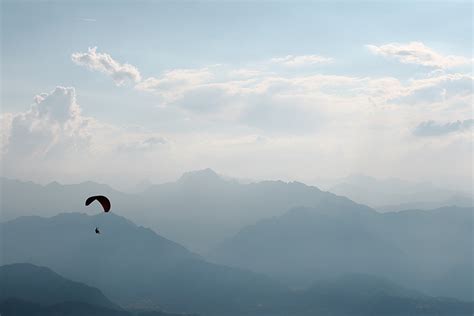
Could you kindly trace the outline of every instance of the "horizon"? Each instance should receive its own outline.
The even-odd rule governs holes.
[[[74,182],[65,182],[54,180],[43,182],[35,181],[30,179],[26,179],[10,177],[0,175],[0,178],[17,181],[26,182],[30,182],[44,186],[56,183],[60,185],[75,185],[91,183],[107,186],[117,191],[128,193],[133,193],[141,185],[146,184],[145,187],[147,187],[177,182],[186,175],[191,174],[200,174],[209,170],[216,174],[220,178],[225,181],[234,181],[240,184],[249,184],[270,181],[281,181],[285,183],[300,183],[309,186],[315,187],[324,191],[330,191],[332,186],[344,183],[353,179],[362,178],[371,180],[378,182],[392,182],[390,181],[401,182],[411,185],[425,185],[428,189],[429,187],[448,190],[460,193],[474,196],[474,191],[459,189],[454,189],[448,186],[437,185],[431,182],[423,181],[415,181],[394,177],[378,178],[363,174],[358,173],[349,175],[339,178],[314,180],[309,182],[302,181],[295,179],[291,179],[287,180],[283,179],[257,179],[239,178],[235,176],[227,174],[223,174],[211,168],[205,168],[203,169],[189,170],[184,172],[176,178],[161,182],[153,182],[146,178],[134,183],[131,183],[127,186],[115,186],[113,183],[99,182],[92,180],[86,180]]]

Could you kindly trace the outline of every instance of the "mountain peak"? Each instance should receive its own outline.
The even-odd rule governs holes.
[[[199,184],[224,181],[222,177],[213,170],[209,168],[205,169],[187,172],[182,175],[178,182],[185,183],[201,183]]]

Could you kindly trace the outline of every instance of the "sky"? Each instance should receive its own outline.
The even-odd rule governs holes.
[[[123,188],[130,187],[145,179],[157,183],[174,180],[184,172],[209,167],[222,174],[245,179],[278,179],[311,183],[356,174],[429,182],[451,188],[472,190],[473,166],[473,122],[472,24],[473,4],[469,1],[372,1],[323,2],[309,1],[173,1],[3,1],[1,5],[1,176],[45,183],[52,181],[71,183],[92,180]]]

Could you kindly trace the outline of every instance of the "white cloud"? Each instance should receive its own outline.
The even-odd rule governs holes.
[[[397,95],[391,98],[392,102],[409,104],[413,105],[426,104],[432,105],[441,102],[446,104],[449,100],[463,98],[468,98],[472,97],[472,87],[474,79],[473,75],[457,73],[452,74],[442,74],[431,77],[413,80],[410,80],[406,86],[401,89]]]
[[[446,56],[439,54],[429,47],[420,42],[411,42],[406,44],[396,43],[391,43],[379,46],[373,45],[365,45],[374,54],[396,59],[403,63],[410,64],[416,64],[425,66],[446,69],[461,66],[467,66],[472,64],[472,57],[471,59],[461,56],[448,55]]]
[[[288,56],[272,58],[270,61],[272,63],[278,64],[289,67],[298,67],[311,65],[318,64],[325,64],[330,63],[334,60],[331,58],[325,57],[317,55],[286,55]]]
[[[421,123],[414,129],[413,134],[417,136],[424,136],[428,137],[433,136],[441,136],[453,133],[467,131],[473,131],[474,125],[474,119],[467,119],[465,120],[459,120],[452,122],[443,123],[432,121],[434,120],[426,121]]]
[[[208,82],[213,78],[213,74],[209,68],[203,68],[201,69],[178,69],[165,72],[161,78],[150,77],[137,84],[135,88],[142,91],[151,92],[163,98],[166,102],[170,102],[178,98],[187,91],[195,87]]]
[[[8,139],[6,143],[6,150],[7,158],[20,159],[27,157],[35,159],[46,157],[51,154],[59,147],[67,151],[76,151],[88,144],[89,134],[87,130],[91,120],[81,116],[80,108],[76,102],[74,88],[62,87],[57,87],[49,93],[43,93],[35,97],[35,102],[28,111],[9,115],[11,119],[9,126]]]
[[[141,81],[141,75],[137,68],[127,63],[122,64],[113,59],[108,53],[97,53],[97,47],[87,49],[89,51],[84,53],[77,52],[72,54],[71,58],[73,62],[80,66],[84,66],[94,71],[98,71],[109,75],[117,85],[124,85],[128,81],[134,82],[136,83]]]
[[[138,139],[134,139],[130,141],[121,143],[117,145],[117,150],[120,152],[133,152],[150,151],[157,148],[157,147],[165,145],[170,142],[165,137],[159,136],[141,135],[143,136],[138,136]]]
[[[473,141],[466,133],[448,132],[442,137],[419,137],[413,127],[449,130],[458,126],[445,123],[419,123],[424,121],[443,122],[455,122],[472,114],[472,75],[439,70],[407,80],[391,77],[363,77],[302,72],[297,69],[279,72],[266,64],[252,67],[234,68],[230,65],[213,65],[192,69],[174,69],[136,83],[133,88],[148,94],[157,106],[153,111],[176,120],[159,127],[161,132],[150,130],[130,130],[105,124],[82,116],[74,97],[63,90],[36,97],[39,109],[29,112],[13,114],[17,119],[15,125],[27,135],[17,138],[19,144],[23,141],[36,157],[51,157],[53,152],[65,156],[58,164],[63,164],[62,170],[74,170],[73,164],[88,160],[79,154],[93,157],[87,173],[92,175],[92,170],[105,177],[115,177],[119,169],[124,180],[128,177],[137,180],[141,178],[170,179],[187,170],[211,167],[228,174],[237,174],[251,178],[276,178],[304,180],[304,176],[312,173],[328,177],[357,172],[368,173],[376,176],[413,175],[424,174],[427,178],[441,174],[444,159],[453,160],[462,155],[459,170],[466,170],[471,167],[466,155]],[[66,129],[55,127],[70,121],[88,122],[84,128],[76,129],[76,134],[87,136],[80,138],[68,138]],[[73,155],[66,156],[77,146],[65,146],[66,142],[80,144],[82,139],[84,147]],[[425,167],[420,157],[427,159],[435,154],[442,158],[431,162]],[[39,139],[28,143],[27,137]],[[8,115],[2,115],[3,119],[9,121]],[[50,139],[44,145],[41,139]],[[56,107],[60,102],[64,107]]]
[[[227,126],[237,126],[251,128],[254,132],[283,133],[306,133],[323,130],[330,120],[336,120],[349,126],[357,126],[357,121],[363,117],[362,113],[381,113],[390,111],[392,116],[391,121],[402,124],[399,128],[409,129],[410,124],[428,119],[437,120],[441,118],[455,120],[459,117],[464,117],[471,107],[473,75],[458,73],[447,73],[443,70],[427,73],[425,77],[405,81],[392,77],[358,77],[342,75],[320,74],[306,74],[269,72],[264,65],[256,65],[252,68],[233,68],[228,65],[210,65],[206,67],[191,69],[175,69],[164,72],[161,76],[151,77],[136,84],[135,89],[154,94],[161,109],[168,108],[177,109],[190,120],[206,121],[212,124],[219,122]],[[430,53],[417,55],[417,50],[413,49],[410,54],[398,51],[399,55],[407,58],[407,62],[415,61],[434,62],[446,61],[445,57],[436,54],[420,43],[411,43],[407,46],[427,49]],[[274,61],[294,63],[323,61],[324,57],[309,55],[288,56]],[[387,49],[392,43],[382,46],[373,48],[385,53],[395,48]],[[431,113],[430,117],[426,117],[425,112]],[[130,147],[140,148],[144,146],[138,145]],[[373,126],[379,126],[377,121]]]
[[[101,122],[91,117],[86,117],[81,114],[81,108],[77,102],[75,89],[71,87],[64,87],[58,86],[53,91],[37,95],[29,109],[23,112],[13,113],[1,113],[2,145],[1,159],[3,175],[19,178],[39,178],[51,180],[65,180],[73,178],[83,180],[90,179],[96,172],[99,176],[105,172],[115,173],[118,169],[114,167],[109,169],[111,162],[116,161],[121,163],[120,168],[125,168],[132,158],[136,160],[140,153],[145,153],[153,154],[162,147],[170,143],[165,137],[153,132],[133,131]],[[141,164],[138,160],[133,163]]]

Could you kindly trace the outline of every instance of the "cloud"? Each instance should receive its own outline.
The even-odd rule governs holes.
[[[414,105],[417,104],[432,104],[441,102],[445,103],[450,100],[462,98],[468,98],[472,97],[472,86],[474,79],[472,75],[468,74],[455,73],[455,74],[442,74],[431,77],[413,80],[410,80],[407,86],[401,88],[398,94],[391,98],[391,101],[395,103],[401,103]]]
[[[433,119],[453,119],[464,116],[470,107],[472,94],[472,74],[448,73],[441,68],[427,73],[424,77],[402,81],[393,77],[357,77],[353,76],[295,72],[291,74],[268,70],[268,62],[242,68],[234,68],[230,65],[210,65],[198,68],[168,70],[157,76],[147,78],[135,84],[134,89],[153,94],[160,109],[173,109],[178,116],[185,115],[187,120],[200,122],[201,126],[232,126],[251,129],[253,133],[267,132],[274,135],[310,133],[321,130],[333,120],[347,123],[349,129],[357,125],[362,113],[379,113],[385,117],[384,111],[391,111],[393,125],[397,122],[400,128],[409,128],[402,122],[409,120],[410,125],[425,118],[424,112],[430,111],[434,112]],[[411,50],[395,49],[393,44],[370,48],[382,54],[397,53],[404,62],[422,62],[431,66],[447,60],[453,63],[453,58],[441,56],[420,43],[410,43]],[[328,62],[330,58],[313,55],[289,56],[272,59],[274,63],[291,66],[315,63]],[[140,141],[133,145],[126,143],[122,147],[128,150],[146,148]],[[420,53],[420,47],[428,51],[425,55]],[[375,121],[373,126],[380,126]]]
[[[311,74],[294,74],[290,75],[246,69],[245,73],[247,77],[242,77],[241,72],[227,67],[206,67],[195,69],[180,69],[166,72],[160,77],[147,79],[138,84],[136,88],[156,95],[163,106],[183,110],[193,118],[205,116],[207,120],[216,121],[246,126],[273,133],[298,133],[319,130],[330,119],[340,120],[342,116],[350,116],[359,117],[361,112],[374,110],[374,104],[382,110],[393,107],[394,111],[401,113],[405,111],[420,112],[429,110],[452,111],[469,108],[472,95],[472,75],[459,73],[447,74],[443,72],[429,73],[427,77],[402,81],[393,77],[357,77],[341,75]],[[419,106],[410,110],[395,108],[401,106]]]
[[[117,144],[117,150],[120,152],[135,152],[150,151],[159,147],[160,146],[168,144],[170,142],[165,137],[159,136],[145,136],[144,138],[123,143]]]
[[[111,149],[107,157],[116,170],[126,169],[130,176],[146,175],[150,171],[164,173],[173,170],[174,174],[191,169],[212,167],[230,174],[240,173],[247,177],[284,177],[299,174],[340,174],[363,172],[381,176],[392,176],[391,171],[409,177],[423,174],[426,178],[443,176],[442,170],[441,160],[458,161],[461,170],[470,170],[471,162],[469,158],[472,139],[464,131],[470,120],[455,122],[460,117],[468,117],[472,112],[472,74],[449,72],[439,66],[418,74],[416,78],[403,79],[388,76],[380,77],[322,74],[314,70],[301,72],[301,68],[285,69],[265,63],[249,65],[211,65],[190,69],[172,69],[145,79],[135,84],[134,88],[154,97],[157,114],[173,113],[174,122],[167,121],[167,126],[173,126],[163,142],[160,135],[141,131],[133,135],[118,129],[108,137],[103,137]],[[279,66],[315,62],[319,59],[284,57],[279,60]],[[440,65],[440,57],[434,56],[419,59],[430,65]],[[434,155],[444,158],[426,164],[425,160]],[[431,135],[444,135],[441,130],[454,137],[419,137]],[[170,169],[155,167],[157,158]],[[282,175],[281,164],[288,165],[287,160],[292,162]],[[261,136],[264,142],[255,142],[255,135]],[[408,62],[421,62],[417,59],[408,59]],[[157,135],[156,141],[148,140]],[[453,122],[440,124],[435,122]]]
[[[88,145],[90,136],[88,131],[88,127],[92,122],[92,120],[81,116],[80,106],[76,103],[75,88],[59,86],[49,93],[41,93],[34,98],[35,102],[33,103],[28,111],[18,113],[10,115],[8,137],[5,146],[6,156],[14,160],[28,157],[34,159],[47,157],[51,155],[60,148],[63,151],[77,151]]]
[[[95,179],[109,175],[115,176],[118,170],[129,172],[133,175],[136,170],[130,167],[136,164],[141,171],[136,174],[143,178],[148,170],[140,167],[144,153],[152,157],[147,161],[150,165],[156,158],[155,154],[165,151],[171,142],[165,137],[155,132],[150,132],[111,125],[105,122],[101,122],[94,118],[83,116],[76,98],[76,90],[71,87],[59,86],[47,93],[41,93],[34,97],[34,101],[28,110],[15,113],[2,113],[0,117],[2,149],[1,153],[2,175],[9,177],[46,180],[81,181]]]
[[[170,102],[178,98],[187,91],[195,87],[209,82],[213,78],[213,74],[209,68],[204,68],[200,69],[177,69],[165,72],[160,78],[151,77],[144,80],[135,86],[136,89],[147,92],[151,92],[161,97],[166,102]]]
[[[317,55],[288,55],[284,57],[271,58],[270,62],[273,63],[278,64],[289,67],[298,67],[311,65],[318,64],[326,64],[331,62],[334,60],[331,58],[325,57]]]
[[[453,133],[459,132],[468,131],[474,127],[474,119],[469,119],[465,120],[458,120],[453,122],[443,123],[436,122],[432,120],[422,122],[414,129],[413,134],[417,136],[427,137],[436,136],[440,136]]]
[[[415,64],[430,67],[446,69],[461,66],[472,65],[472,59],[461,56],[448,55],[444,56],[434,51],[434,50],[420,42],[411,42],[406,44],[396,43],[391,43],[379,46],[373,45],[365,45],[374,54],[396,59],[405,64]]]
[[[141,75],[137,68],[129,64],[122,64],[113,59],[108,53],[97,53],[97,47],[88,48],[88,52],[84,53],[77,52],[72,54],[71,58],[73,62],[80,66],[84,66],[91,70],[105,73],[111,77],[117,85],[124,85],[128,81],[136,83],[141,81]]]

